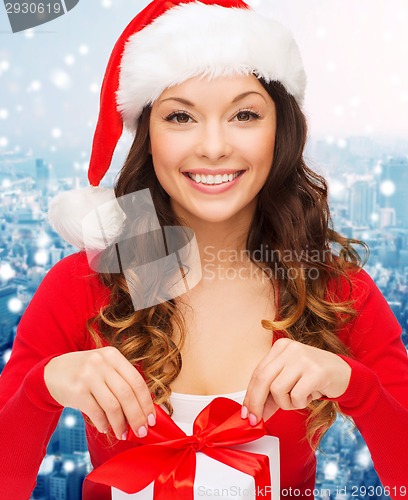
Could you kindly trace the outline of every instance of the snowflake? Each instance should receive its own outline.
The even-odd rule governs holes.
[[[47,251],[43,249],[41,249],[36,252],[34,256],[35,263],[40,266],[43,266],[47,264],[48,262],[49,255]]]
[[[91,84],[89,88],[92,93],[98,93],[99,91],[99,85],[95,83]]]
[[[75,57],[72,55],[67,55],[64,60],[67,65],[73,65],[75,61]]]
[[[5,263],[0,265],[0,279],[4,281],[7,281],[15,277],[15,272],[13,268],[11,267],[9,263]]]
[[[27,89],[27,92],[35,92],[39,91],[42,87],[41,81],[35,80],[33,81],[32,81]]]
[[[11,298],[8,302],[8,310],[12,313],[18,313],[22,311],[23,307],[22,301],[19,298],[15,297],[13,298]]]
[[[396,187],[393,181],[389,180],[386,180],[382,182],[380,186],[380,190],[383,195],[387,197],[391,196],[395,193]]]
[[[52,129],[51,133],[52,137],[57,139],[61,137],[62,135],[61,129],[57,128],[53,128],[55,129]]]
[[[54,85],[58,88],[62,90],[66,90],[70,88],[71,84],[71,79],[69,75],[63,70],[59,69],[55,69],[51,74],[51,80]]]
[[[75,416],[73,415],[67,415],[64,419],[64,424],[66,427],[71,428],[75,427],[77,420]]]
[[[89,47],[87,45],[83,44],[79,47],[79,53],[82,55],[87,55],[89,52]]]
[[[0,63],[0,75],[1,73],[1,72],[6,71],[10,68],[10,64],[9,61],[5,60],[1,60]]]
[[[66,460],[65,462],[64,460],[63,467],[64,471],[67,473],[73,472],[75,469],[75,462],[71,460]]]

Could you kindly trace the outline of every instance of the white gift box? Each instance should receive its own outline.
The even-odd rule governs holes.
[[[198,450],[196,457],[196,470],[194,486],[194,499],[221,497],[225,499],[244,500],[255,500],[255,481],[253,477],[211,458]],[[279,438],[271,436],[264,436],[252,442],[231,447],[231,448],[269,456],[271,479],[270,491],[272,500],[280,500],[280,469]],[[133,494],[128,494],[112,487],[112,500],[152,500],[154,483],[150,483],[145,489]],[[187,434],[192,435],[191,424],[176,423]],[[258,494],[262,497],[267,493],[259,490]]]

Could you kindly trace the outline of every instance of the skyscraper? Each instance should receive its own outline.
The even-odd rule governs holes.
[[[362,178],[355,181],[352,185],[350,191],[350,217],[353,224],[359,226],[368,226],[371,222],[375,207],[375,184],[371,178]]]
[[[43,195],[47,194],[50,175],[49,165],[45,163],[43,159],[36,159],[36,181],[37,187]]]
[[[72,454],[74,451],[87,452],[87,445],[85,433],[85,426],[83,418],[80,412],[71,408],[65,408],[64,410],[58,426],[60,446],[60,452],[64,454]]]
[[[379,213],[379,227],[383,229],[384,228],[396,226],[396,217],[395,208],[385,207],[384,208],[380,208]]]
[[[396,215],[396,226],[408,228],[408,197],[406,191],[406,186],[408,186],[408,157],[401,157],[399,158],[390,158],[387,162],[382,165],[382,169],[379,200],[381,208],[394,208]]]

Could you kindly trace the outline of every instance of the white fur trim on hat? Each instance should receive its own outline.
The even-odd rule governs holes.
[[[268,82],[279,81],[291,95],[295,97],[299,104],[303,102],[306,78],[299,49],[290,31],[282,25],[249,9],[231,8],[194,2],[173,7],[150,24],[129,38],[122,57],[117,98],[117,105],[127,129],[133,131],[144,106],[153,103],[165,89],[199,75],[215,78],[219,76],[228,76],[254,73]]]
[[[120,234],[126,216],[119,205],[112,189],[88,186],[84,188],[61,192],[51,200],[48,212],[48,218],[52,227],[61,237],[72,245],[80,249],[94,249],[101,250],[108,247]]]

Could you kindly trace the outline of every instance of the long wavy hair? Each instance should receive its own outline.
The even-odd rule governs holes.
[[[261,248],[273,248],[273,257],[268,266],[279,290],[279,305],[276,318],[262,318],[262,326],[272,331],[275,338],[279,335],[334,353],[352,355],[338,336],[339,329],[356,316],[350,294],[342,300],[327,296],[329,280],[347,280],[351,287],[348,272],[350,268],[359,268],[363,263],[353,245],[363,243],[345,238],[333,230],[328,203],[328,191],[325,179],[309,168],[304,161],[303,154],[307,138],[307,125],[305,117],[295,99],[277,82],[260,81],[276,104],[277,122],[273,166],[265,183],[258,195],[256,210],[246,239],[246,250],[254,264],[265,269],[264,263],[252,257]],[[179,374],[182,366],[181,349],[185,341],[186,331],[184,319],[174,298],[136,311],[131,298],[140,295],[145,279],[153,279],[140,273],[114,273],[100,273],[101,280],[111,290],[110,303],[86,323],[97,347],[101,345],[101,337],[120,351],[130,362],[141,370],[156,403],[165,405],[171,415],[173,410],[169,398],[171,391],[169,387]],[[157,180],[149,151],[149,123],[151,107],[146,107],[139,120],[137,132],[126,160],[115,184],[116,198],[149,188],[161,227],[182,225],[171,208],[169,197]],[[337,413],[341,413],[337,403],[330,401],[314,400],[308,406],[306,439],[313,450],[317,448],[324,434],[335,421]],[[133,218],[126,222],[125,234],[141,234],[138,230],[152,222]],[[175,343],[174,324],[179,332],[179,340]],[[143,242],[138,240],[138,255],[143,250]],[[159,273],[155,278],[160,281]]]

